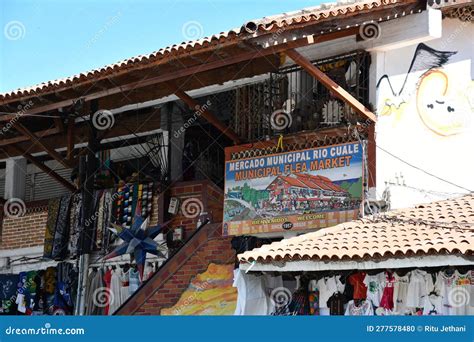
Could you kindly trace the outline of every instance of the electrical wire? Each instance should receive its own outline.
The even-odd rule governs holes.
[[[413,168],[418,170],[428,175],[446,183],[456,187],[464,190],[470,193],[474,192],[473,191],[464,187],[447,180],[442,178],[427,171],[408,162],[388,151],[378,145],[376,145],[376,147],[388,154],[394,158]]]

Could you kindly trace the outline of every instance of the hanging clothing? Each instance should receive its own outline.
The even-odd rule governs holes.
[[[104,222],[102,227],[103,231],[102,235],[103,235],[102,250],[105,254],[109,250],[110,242],[111,244],[112,234],[110,230],[109,231],[110,224],[112,217],[112,190],[106,190],[104,194],[103,217],[103,222]]]
[[[425,296],[424,301],[423,311],[423,315],[442,315],[443,309],[443,297],[440,296],[436,294],[433,294]]]
[[[279,276],[272,276],[267,274],[263,276],[263,282],[266,294],[267,300],[268,311],[267,313],[268,315],[276,311],[276,307],[277,309],[275,300],[272,300],[271,295],[273,290],[284,287],[283,286],[283,279],[281,275]]]
[[[105,284],[106,290],[104,292],[106,303],[105,301],[104,314],[106,315],[110,315],[109,310],[112,299],[111,297],[110,286],[111,284],[112,270],[108,268],[104,275],[103,279]]]
[[[138,270],[133,270],[135,269],[131,268],[128,273],[129,273],[129,294],[131,295],[137,291],[140,285],[140,279]]]
[[[125,303],[125,301],[129,298],[130,294],[129,285],[129,270],[125,271],[121,270],[119,271],[120,285],[121,285],[120,289],[120,293],[121,303]]]
[[[348,302],[347,307],[345,313],[346,316],[370,316],[374,314],[373,308],[372,304],[370,300],[361,300],[361,304],[360,302],[358,306],[355,300],[352,300]]]
[[[48,215],[45,232],[44,247],[43,257],[47,258],[51,258],[53,249],[53,244],[55,236],[56,223],[58,216],[60,205],[60,198],[57,198],[49,200],[48,205]]]
[[[263,281],[263,277],[259,277],[245,273],[238,269],[234,271],[234,278],[233,287],[236,287],[238,292],[238,301],[234,315],[266,315],[268,311],[267,299],[266,296]]]
[[[102,269],[97,271],[93,271],[88,278],[88,282],[89,286],[86,297],[86,311],[87,315],[102,315],[104,311],[104,294],[106,290],[105,285],[103,278],[103,273]]]
[[[426,279],[428,274],[424,271],[416,269],[416,270],[411,271],[410,276],[410,281],[408,286],[407,295],[407,301],[406,306],[412,308],[422,308],[424,304],[424,298],[427,294],[427,288]]]
[[[471,282],[472,282],[471,276],[471,272],[469,272],[462,274],[456,270],[451,276],[442,271],[439,272],[438,277],[441,295],[443,298],[443,307],[442,311],[443,315],[466,315],[470,313],[470,307],[472,303],[472,294],[473,294]]]
[[[403,315],[407,314],[409,310],[406,305],[409,280],[409,273],[404,276],[400,276],[395,273],[394,275],[395,279],[393,295],[393,301],[394,305],[393,312],[394,314]]]
[[[70,234],[68,246],[69,255],[72,257],[76,257],[78,254],[78,245],[80,234],[80,229],[82,209],[82,193],[78,193],[73,195],[71,199],[70,220]]]
[[[317,289],[314,291],[310,291],[309,294],[309,303],[310,315],[318,315],[320,314],[319,309],[319,292]]]
[[[27,285],[27,273],[25,272],[20,272],[19,277],[19,281],[17,285],[17,292],[16,299],[15,303],[17,304],[17,311],[20,313],[26,314],[26,312],[28,307],[27,298],[28,294]]]
[[[56,224],[54,237],[52,250],[51,254],[51,258],[57,260],[64,258],[67,252],[67,248],[69,235],[69,207],[70,203],[71,195],[68,194],[61,197]]]
[[[321,278],[317,282],[317,287],[319,291],[319,307],[321,315],[329,315],[328,301],[331,296],[337,292],[344,293],[344,284],[341,283],[340,279],[340,275],[336,275],[338,276],[326,277]]]
[[[338,292],[336,292],[330,297],[328,301],[328,305],[330,313],[330,315],[344,315],[345,311],[344,310],[345,297],[342,293]]]
[[[96,222],[96,226],[95,228],[96,232],[95,245],[97,250],[101,250],[103,245],[103,241],[104,225],[105,225],[104,218],[104,214],[103,216],[104,211],[105,191],[99,191],[98,194],[98,201],[96,215],[97,215]]]
[[[367,295],[367,287],[364,283],[364,279],[366,275],[367,274],[363,272],[359,272],[349,276],[348,281],[353,287],[353,298],[356,299],[366,299]]]
[[[112,270],[111,275],[109,290],[110,301],[109,306],[108,314],[111,315],[123,304],[122,300],[121,289],[121,282],[120,271],[114,270]]]
[[[15,301],[15,296],[19,279],[19,275],[5,275],[1,274],[0,277],[0,303],[1,305],[0,310],[0,314],[12,314],[16,311],[13,305]]]
[[[381,307],[387,310],[392,310],[394,307],[394,303],[393,299],[394,295],[394,290],[395,278],[393,274],[394,273],[385,272],[385,278],[383,292],[382,297],[380,301],[380,307]]]
[[[45,284],[44,285],[44,289],[45,293],[49,295],[53,295],[55,291],[56,285],[56,268],[54,267],[48,267],[45,272],[44,279]]]
[[[366,275],[364,279],[364,283],[367,288],[367,299],[370,300],[375,307],[379,307],[383,292],[384,288],[385,280],[385,276],[384,272],[373,275]]]

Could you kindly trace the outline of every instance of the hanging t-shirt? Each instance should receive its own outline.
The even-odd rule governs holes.
[[[0,314],[11,314],[14,310],[13,305],[15,301],[15,296],[17,288],[17,285],[19,281],[19,275],[0,275],[0,304],[1,302]]]
[[[271,294],[274,289],[281,288],[283,287],[283,279],[281,275],[279,276],[264,275],[263,278],[264,289],[265,289],[267,300],[267,306],[268,310],[267,314],[270,314],[276,311],[276,301],[271,298]]]
[[[345,313],[346,316],[370,316],[374,314],[373,309],[372,303],[368,300],[363,300],[357,306],[355,301],[353,300],[352,300],[348,302],[347,307]]]
[[[443,297],[440,296],[435,294],[431,294],[424,297],[425,299],[423,310],[423,315],[442,315],[443,303]]]
[[[443,298],[443,310],[442,308],[443,315],[467,315],[470,311],[472,289],[471,280],[471,273],[469,272],[462,274],[456,270],[452,275],[448,275],[444,272],[440,270],[438,277],[440,284],[440,291]]]
[[[367,288],[365,284],[364,283],[364,279],[366,275],[366,273],[362,272],[357,272],[359,273],[352,274],[348,279],[349,283],[353,286],[353,298],[356,299],[366,299],[367,295]]]
[[[342,293],[338,292],[337,292],[331,296],[328,301],[328,306],[330,311],[330,315],[344,315],[344,307],[345,297]]]
[[[329,299],[334,293],[339,292],[343,293],[344,289],[344,284],[342,284],[340,280],[340,276],[326,277],[319,279],[317,283],[317,287],[319,291],[319,305],[320,309],[327,309],[328,305],[327,303]]]
[[[431,278],[431,275],[427,274],[427,272],[417,269],[410,272],[410,280],[408,285],[406,306],[410,308],[422,308],[424,305],[424,297],[428,294],[427,289],[427,285],[426,280]]]
[[[234,271],[234,278],[233,287],[236,287],[238,292],[238,302],[234,315],[267,315],[268,310],[267,299],[264,288],[263,277],[259,277],[244,273],[238,269]]]
[[[140,280],[139,273],[136,269],[135,271],[133,268],[129,270],[129,291],[130,295],[131,295],[137,291],[140,285]]]
[[[406,276],[401,276],[394,274],[395,281],[394,286],[393,300],[394,304],[393,312],[394,314],[403,315],[407,314],[410,310],[407,307],[406,303],[407,299],[407,295],[409,280],[409,274],[404,275]]]
[[[380,306],[380,302],[383,293],[385,280],[385,275],[383,272],[375,275],[366,275],[364,279],[364,283],[367,288],[367,299],[371,301],[374,306],[376,307]]]
[[[380,304],[381,307],[387,310],[392,310],[394,307],[393,296],[394,298],[394,290],[395,278],[393,274],[394,273],[385,272],[385,279],[383,292]]]

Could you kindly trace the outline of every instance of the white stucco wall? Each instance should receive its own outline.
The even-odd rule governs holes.
[[[426,42],[427,46],[439,51],[450,51],[455,52],[444,65],[433,68],[430,73],[426,73],[430,66],[443,64],[442,59],[446,54],[423,50],[415,60],[412,72],[407,73],[418,45],[413,45],[393,50],[373,53],[373,68],[377,82],[386,74],[395,93],[394,95],[386,78],[382,80],[378,88],[374,89],[376,107],[379,118],[376,128],[377,152],[377,192],[379,196],[389,185],[390,189],[390,200],[392,209],[410,206],[419,203],[457,196],[470,190],[474,191],[474,98],[473,66],[474,48],[474,24],[460,21],[456,19],[444,19],[442,30],[442,38]],[[399,160],[382,149],[427,172],[460,186],[464,189],[440,180]],[[406,83],[400,95],[399,93],[406,79]]]

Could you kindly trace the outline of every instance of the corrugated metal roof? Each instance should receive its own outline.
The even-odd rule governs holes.
[[[342,1],[335,3],[326,3],[318,6],[296,11],[249,21],[241,27],[200,39],[173,45],[145,55],[139,55],[86,72],[60,79],[54,80],[36,85],[22,88],[0,94],[0,104],[9,102],[23,97],[40,95],[47,92],[63,90],[71,86],[98,80],[109,76],[117,72],[165,62],[171,57],[175,58],[193,51],[204,50],[225,43],[231,43],[282,29],[306,24],[333,17],[340,17],[361,11],[365,11],[384,6],[414,2],[407,0],[365,0],[361,1]]]
[[[255,261],[263,263],[275,261],[322,260],[358,260],[366,258],[378,258],[419,254],[460,253],[467,255],[474,255],[474,194],[470,194],[463,197],[435,202],[418,206],[414,208],[393,211],[380,215],[357,220],[277,242],[238,255],[240,262],[250,262]]]

